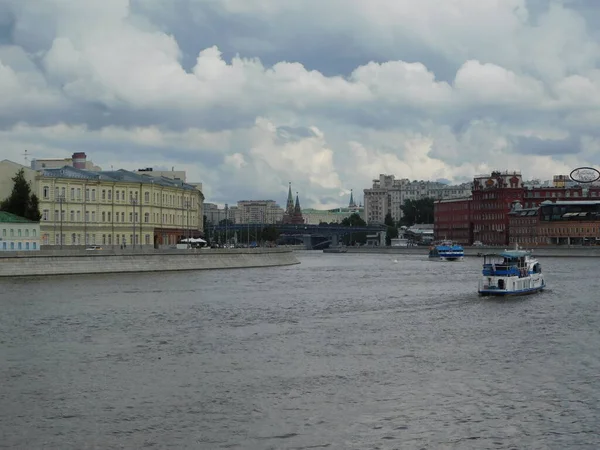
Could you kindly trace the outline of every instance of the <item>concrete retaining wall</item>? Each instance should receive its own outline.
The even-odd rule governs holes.
[[[60,254],[55,252],[49,255],[40,252],[36,255],[26,254],[16,254],[9,256],[0,255],[0,277],[103,273],[128,272],[138,272],[198,270],[283,266],[299,263],[292,250],[288,249],[220,249],[181,251],[164,251],[137,253],[119,253],[102,251],[85,254],[69,252]]]
[[[525,248],[533,251],[533,255],[537,257],[600,257],[600,248],[596,247],[575,247],[558,246],[554,247],[549,247]],[[429,251],[428,247],[424,246],[412,247],[364,247],[346,247],[348,253],[374,253],[393,254],[428,255]],[[492,253],[500,252],[511,247],[464,247],[465,257],[475,257],[479,254]],[[331,250],[322,250],[326,253],[338,253]]]

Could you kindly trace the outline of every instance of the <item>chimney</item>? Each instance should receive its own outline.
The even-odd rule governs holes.
[[[72,156],[73,166],[74,168],[81,169],[85,169],[86,163],[86,156],[85,152],[74,152]]]

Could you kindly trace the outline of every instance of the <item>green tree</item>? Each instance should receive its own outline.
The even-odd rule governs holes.
[[[280,234],[279,230],[274,226],[271,226],[273,225],[265,227],[262,231],[262,237],[261,235],[262,240],[269,241],[275,241],[279,238]]]
[[[342,242],[346,245],[354,245],[355,243],[359,243],[363,244],[366,243],[367,237],[367,233],[363,232],[353,232],[346,235],[342,238]],[[366,222],[362,219],[358,213],[354,213],[348,217],[343,219],[340,225],[347,227],[362,227],[366,226]]]
[[[389,227],[395,227],[396,225],[392,216],[390,212],[388,212],[385,217],[384,222],[384,224],[388,226]]]
[[[340,224],[343,226],[358,226],[362,227],[366,226],[366,222],[362,219],[358,213],[353,213],[353,214],[346,218],[344,218]]]
[[[399,234],[398,229],[397,227],[388,226],[386,232],[386,245],[389,246],[391,245],[391,239],[397,238]]]
[[[404,204],[401,207],[403,213],[403,217],[400,221],[401,225],[411,226],[417,223],[425,224],[429,224],[433,223],[433,214],[434,204],[432,198],[425,198],[417,200],[406,200]]]
[[[39,210],[39,201],[36,195],[32,194],[30,185],[25,178],[24,173],[24,169],[20,169],[12,179],[14,185],[10,196],[0,203],[0,210],[4,211],[35,221],[39,221],[41,217]]]

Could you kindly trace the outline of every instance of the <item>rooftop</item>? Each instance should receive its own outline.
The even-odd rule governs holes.
[[[45,177],[56,178],[85,179],[84,180],[123,182],[146,184],[155,184],[160,186],[180,188],[186,190],[198,190],[195,186],[176,179],[172,179],[164,176],[156,177],[144,174],[140,174],[122,169],[114,171],[93,171],[80,169],[70,166],[65,166],[61,168],[44,169],[39,172]]]
[[[563,201],[558,201],[554,202],[550,201],[547,200],[541,203],[540,206],[563,206],[586,205],[600,205],[600,199],[598,200],[585,200]]]
[[[30,220],[5,211],[0,211],[0,223],[36,223]]]

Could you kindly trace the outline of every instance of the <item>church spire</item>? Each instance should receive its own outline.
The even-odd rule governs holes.
[[[296,198],[294,210],[294,215],[302,214],[300,206],[298,191],[296,194]]]
[[[286,206],[286,211],[290,216],[293,212],[294,208],[294,202],[292,194],[291,182],[289,182],[288,196]]]
[[[356,204],[353,197],[353,191],[351,188],[351,192],[349,204],[349,208],[356,208]]]

